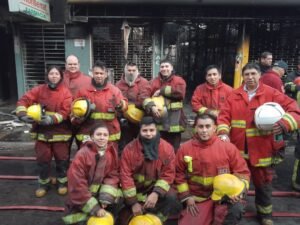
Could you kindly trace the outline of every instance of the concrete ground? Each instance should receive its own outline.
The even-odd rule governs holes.
[[[37,176],[35,161],[17,160],[5,160],[3,156],[35,157],[34,144],[30,139],[28,131],[31,128],[27,126],[17,127],[4,125],[0,124],[0,191],[0,225],[28,225],[32,224],[45,225],[63,225],[61,218],[63,214],[62,210],[64,206],[65,197],[59,196],[56,192],[55,185],[44,198],[39,199],[34,196],[34,192],[37,186],[37,180],[16,180],[6,179],[2,176],[12,175],[21,176]],[[286,160],[276,168],[277,177],[274,181],[274,191],[292,191],[291,186],[291,177],[294,159],[293,152],[293,144],[291,141],[289,146],[286,150]],[[273,197],[274,212],[279,212],[300,213],[300,209],[299,198],[293,197]],[[282,224],[287,225],[296,225],[300,224],[300,218],[286,217],[275,217],[274,220],[276,225]],[[5,106],[0,107],[0,122],[9,120],[12,118],[2,113],[9,113],[15,106]],[[254,197],[249,196],[246,212],[255,212]],[[259,224],[253,216],[248,218],[244,218],[240,224],[251,225],[255,225]],[[31,210],[28,206],[40,206],[57,207],[52,209],[57,211]],[[7,206],[25,206],[24,210],[2,209]],[[185,110],[189,119],[193,118],[190,108],[186,106]],[[188,139],[191,134],[191,127],[183,135],[184,140]],[[168,224],[177,224],[176,221],[169,221]]]

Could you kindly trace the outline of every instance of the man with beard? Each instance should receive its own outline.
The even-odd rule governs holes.
[[[175,177],[175,154],[172,146],[167,142],[161,138],[153,118],[148,116],[143,118],[140,123],[140,135],[126,146],[123,151],[120,163],[120,178],[125,202],[128,207],[124,209],[120,217],[125,225],[133,214],[134,216],[149,212],[155,214],[163,222],[167,219],[169,215],[175,214],[179,212],[181,208],[180,204],[176,199],[176,194],[171,187]]]
[[[263,52],[260,57],[259,61],[259,65],[261,72],[262,75],[270,69],[271,69],[273,58],[273,56],[271,52],[266,52],[268,51],[264,52]]]
[[[106,124],[109,131],[109,141],[117,142],[120,138],[121,135],[120,130],[120,126],[117,117],[117,112],[124,112],[127,108],[127,99],[124,97],[119,89],[108,81],[108,77],[107,68],[105,64],[100,61],[96,61],[92,68],[93,77],[92,81],[88,87],[80,90],[79,91],[76,96],[76,99],[79,98],[87,99],[90,103],[94,105],[92,112],[85,118],[78,118],[71,115],[71,123],[80,125],[80,126],[76,136],[76,139],[80,146],[84,140],[89,139],[89,131],[93,125],[99,121],[101,121]]]
[[[277,90],[259,81],[261,76],[260,68],[257,64],[247,63],[242,70],[243,83],[238,89],[234,90],[227,100],[218,117],[218,125],[217,132],[221,139],[225,141],[230,141],[236,146],[247,161],[251,174],[255,188],[255,200],[258,218],[260,221],[261,225],[273,225],[272,214],[272,190],[273,166],[282,161],[282,154],[285,144],[282,137],[284,133],[296,130],[298,129],[300,120],[300,111],[295,101]],[[273,125],[272,130],[267,131],[259,129],[255,126],[254,116],[256,109],[267,102],[276,102],[284,109],[285,113],[281,119]]]
[[[250,174],[247,164],[240,154],[238,150],[233,144],[223,142],[216,136],[216,116],[205,113],[197,116],[194,123],[195,136],[192,139],[182,144],[179,149],[176,156],[176,176],[175,181],[180,199],[186,207],[182,212],[179,221],[179,225],[186,225],[190,224],[197,225],[236,225],[241,219],[244,208],[244,204],[242,204],[243,196],[246,192],[249,186]],[[222,174],[232,174],[236,176],[229,180],[232,185],[227,190],[230,195],[219,196],[219,201],[215,201],[218,197],[213,195],[213,182],[216,177]],[[226,192],[226,188],[217,190],[219,195]],[[225,184],[225,180],[219,180]]]
[[[120,80],[115,84],[121,91],[124,97],[128,99],[129,105],[133,105],[138,109],[143,111],[142,103],[149,95],[146,93],[150,93],[150,89],[149,82],[139,74],[138,68],[136,64],[129,61],[125,66],[124,70],[124,74]],[[127,115],[122,115],[120,119],[121,131],[121,138],[119,142],[119,153],[121,153],[126,144],[127,144],[135,138],[136,138],[139,132],[139,127],[137,122],[125,118]]]
[[[158,107],[155,103],[151,98],[147,98],[143,103],[146,112],[151,114],[159,121],[158,128],[163,139],[167,141],[173,146],[175,151],[178,149],[181,141],[181,134],[185,129],[185,118],[183,110],[183,101],[185,97],[186,91],[186,83],[183,78],[178,75],[175,75],[172,63],[168,60],[162,60],[160,64],[160,71],[157,77],[150,81],[151,90],[150,95],[151,97],[163,96],[165,101],[165,106],[167,110],[167,115],[162,117],[161,113],[159,111]]]

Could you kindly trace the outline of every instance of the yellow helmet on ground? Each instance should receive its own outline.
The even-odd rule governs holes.
[[[111,213],[107,212],[106,211],[106,215],[103,217],[98,217],[94,216],[90,217],[87,223],[87,225],[113,225],[114,223],[114,219]]]
[[[78,118],[87,117],[89,115],[90,111],[90,103],[87,99],[83,98],[78,98],[73,101],[71,109],[73,115]]]
[[[34,121],[38,122],[41,121],[42,113],[42,108],[40,104],[34,104],[36,105],[32,105],[27,108],[27,116],[31,117]]]
[[[153,97],[151,98],[153,102],[154,102],[157,107],[159,112],[160,112],[161,117],[165,116],[166,114],[167,116],[167,111],[166,102],[165,98],[162,96],[156,96],[158,97]]]
[[[138,108],[133,104],[129,104],[128,107],[127,111],[124,113],[124,117],[130,121],[130,122],[135,123],[136,123],[136,124],[140,122],[144,115],[144,112]]]
[[[161,221],[156,215],[152,214],[144,214],[146,215],[141,215],[135,216],[130,220],[129,225],[162,225],[162,223]]]
[[[214,188],[211,198],[212,200],[217,201],[221,200],[224,196],[232,197],[234,196],[238,196],[242,194],[246,186],[246,183],[241,180],[237,177],[231,174],[222,174],[215,177],[213,183],[213,190]]]

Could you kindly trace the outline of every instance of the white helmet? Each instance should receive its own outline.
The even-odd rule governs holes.
[[[265,103],[256,109],[254,118],[257,129],[269,131],[273,129],[273,125],[277,122],[284,116],[285,112],[281,106],[278,103],[274,102],[269,102]]]

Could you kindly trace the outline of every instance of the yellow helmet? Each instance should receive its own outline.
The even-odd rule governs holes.
[[[27,108],[27,116],[31,117],[34,121],[38,121],[37,122],[41,120],[42,114],[42,108],[40,104],[34,104],[36,105],[32,105]]]
[[[162,117],[166,115],[167,113],[166,101],[164,97],[162,96],[156,96],[158,97],[153,97],[151,98],[153,102],[154,102],[157,107],[159,112],[160,112],[160,114]]]
[[[144,214],[146,215],[141,215],[135,216],[130,220],[129,225],[162,225],[162,223],[160,219],[156,216],[152,214]]]
[[[245,188],[246,184],[241,180],[237,177],[231,174],[222,174],[215,177],[213,183],[213,189],[214,189],[212,194],[211,199],[215,201],[219,201],[220,200],[226,195],[229,197],[237,196],[241,195],[241,194]]]
[[[106,212],[105,216],[103,217],[98,217],[94,216],[90,217],[87,223],[87,225],[113,225],[114,223],[114,219],[112,215],[110,214],[112,213]]]
[[[78,98],[73,101],[71,109],[73,115],[78,118],[85,117],[90,113],[90,104],[88,100],[83,98]]]
[[[143,117],[144,116],[144,112],[136,107],[134,104],[129,104],[128,107],[127,111],[124,113],[124,117],[128,119],[130,122],[135,123],[139,123]]]

